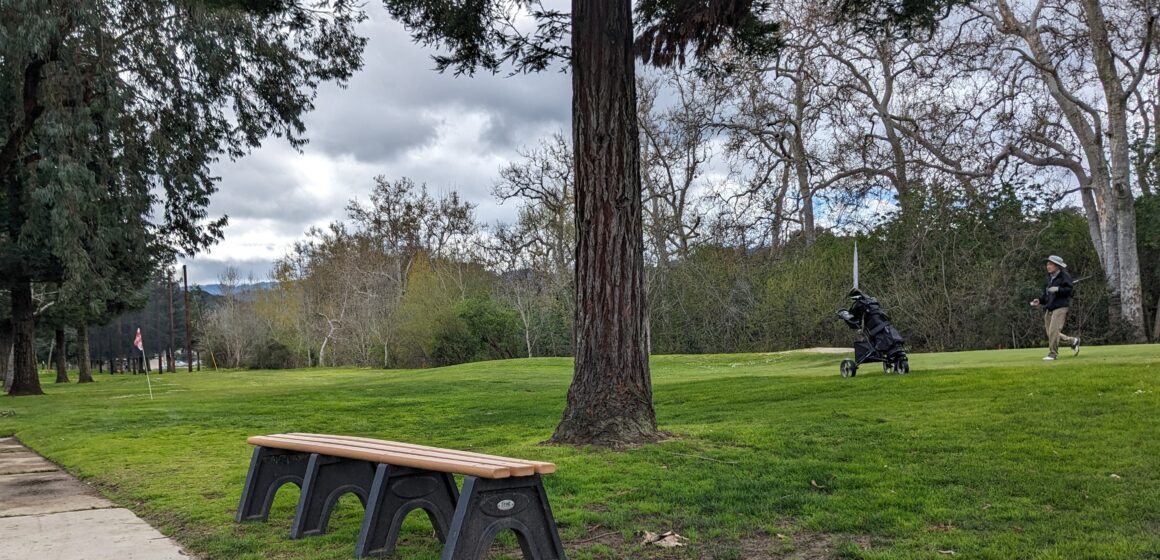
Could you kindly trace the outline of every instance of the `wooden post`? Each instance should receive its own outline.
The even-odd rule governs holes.
[[[112,346],[114,359],[118,360],[119,364],[124,357],[123,336],[123,321],[122,316],[117,316],[117,329]],[[111,368],[110,373],[116,373],[116,368]],[[124,369],[122,369],[120,373],[124,373]]]
[[[156,306],[153,315],[154,325],[155,329],[151,335],[156,337],[156,354],[158,362],[157,372],[161,376],[165,371],[162,360],[162,349],[164,345],[163,339],[164,311],[162,307],[162,302],[153,301]],[[160,274],[157,278],[158,282],[151,294],[159,298],[164,296],[163,288],[160,283],[161,277]],[[149,370],[151,366],[148,357],[145,357],[146,369]]]
[[[190,309],[187,267],[184,263],[182,267],[183,272],[184,300],[185,343],[185,353],[187,364],[187,372],[193,372],[193,355],[191,347]]]
[[[174,336],[173,290],[173,281],[171,272],[168,268],[166,271],[166,283],[168,295],[168,313],[169,317],[168,332],[167,363],[169,373],[175,373],[175,362],[174,351],[175,347]]]

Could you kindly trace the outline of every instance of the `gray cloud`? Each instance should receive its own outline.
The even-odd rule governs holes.
[[[309,145],[313,151],[336,156],[350,156],[361,161],[373,163],[391,161],[408,150],[422,146],[435,138],[435,123],[428,117],[381,104],[369,104],[358,107],[358,111],[331,111],[319,117],[311,119],[311,131],[326,132],[313,136]]]
[[[414,43],[403,26],[389,18],[378,3],[370,3],[371,18],[360,28],[369,39],[363,71],[353,77],[346,90],[330,84],[324,87],[315,103],[316,109],[306,120],[313,146],[330,155],[352,155],[365,162],[386,162],[410,148],[421,146],[432,139],[434,123],[424,113],[433,109],[455,108],[463,111],[492,113],[504,117],[496,121],[507,129],[534,128],[546,122],[564,123],[570,116],[570,81],[568,75],[553,71],[511,77],[481,73],[474,76],[459,76],[433,71],[432,50]],[[490,147],[501,150],[518,146],[518,134],[508,133],[488,138],[502,141]]]
[[[500,166],[518,157],[516,150],[568,125],[570,114],[570,77],[556,71],[510,77],[484,74],[460,77],[434,72],[430,49],[414,44],[405,29],[386,15],[378,1],[366,4],[371,16],[361,29],[369,39],[365,68],[344,89],[331,84],[321,87],[314,103],[316,109],[305,117],[309,141],[300,154],[277,139],[269,139],[264,146],[237,162],[222,162],[213,170],[223,178],[210,206],[211,215],[230,215],[225,241],[191,261],[191,280],[213,284],[226,265],[235,264],[244,276],[251,273],[265,281],[274,260],[284,254],[310,227],[345,218],[345,207],[350,199],[368,197],[375,174],[393,179],[408,176],[438,194],[453,190],[478,206],[477,215],[482,223],[515,219],[515,205],[499,206],[489,195]]]
[[[265,219],[275,221],[292,229],[276,231],[283,234],[292,233],[299,229],[296,225],[316,219],[320,210],[330,214],[334,209],[319,204],[311,184],[295,173],[294,167],[286,165],[287,158],[296,154],[287,148],[284,153],[279,150],[265,150],[219,169],[219,191],[213,198],[211,207],[216,213],[229,215],[231,219],[238,218]]]

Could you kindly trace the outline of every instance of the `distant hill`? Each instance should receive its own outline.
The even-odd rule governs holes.
[[[277,282],[258,282],[260,283],[238,285],[237,290],[243,294],[251,292],[271,289],[277,286]],[[220,296],[222,291],[220,284],[198,285],[202,290],[211,295]]]

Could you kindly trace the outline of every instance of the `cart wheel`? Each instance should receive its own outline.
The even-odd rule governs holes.
[[[910,372],[909,368],[908,359],[904,357],[899,360],[898,366],[898,370],[900,374],[905,374]]]
[[[853,360],[848,359],[844,359],[840,365],[840,370],[842,378],[852,377],[856,375],[856,366]]]
[[[883,365],[884,374],[889,374],[894,372],[894,367],[892,362],[886,361],[882,363]]]

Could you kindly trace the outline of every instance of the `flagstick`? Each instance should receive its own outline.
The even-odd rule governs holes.
[[[143,364],[147,380],[147,384],[149,388],[150,399],[153,400],[153,394],[151,388],[151,383],[149,375],[149,368],[148,361],[143,348],[143,344],[142,343],[141,351],[143,358]]]
[[[855,289],[859,289],[859,272],[858,251],[857,240],[855,239],[854,245],[853,268],[853,286]]]

